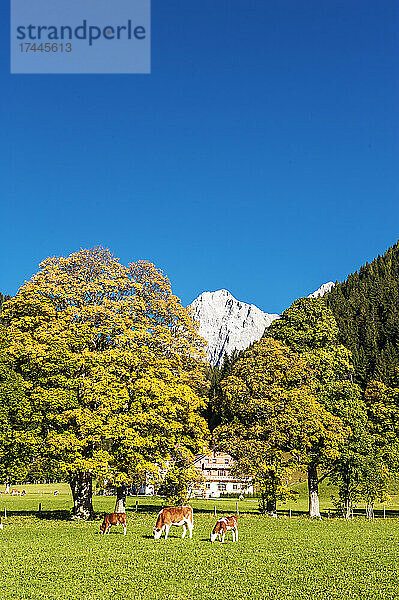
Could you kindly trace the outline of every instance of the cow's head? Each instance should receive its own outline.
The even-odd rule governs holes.
[[[160,539],[162,532],[162,527],[161,529],[157,529],[155,526],[153,529],[154,539],[156,540]]]
[[[210,541],[213,542],[217,539],[218,535],[218,532],[216,532],[212,531],[210,537]]]
[[[212,532],[211,533],[210,538],[211,542],[214,542],[220,534],[221,530],[221,527],[220,522],[217,522]]]

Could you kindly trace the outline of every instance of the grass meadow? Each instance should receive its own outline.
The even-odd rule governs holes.
[[[268,599],[272,600],[399,599],[399,496],[394,497],[387,509],[385,521],[380,506],[375,521],[367,521],[361,508],[352,521],[346,522],[338,518],[325,518],[321,521],[310,521],[303,513],[306,497],[304,485],[298,503],[282,506],[278,520],[258,515],[256,501],[240,501],[239,540],[234,545],[228,535],[224,544],[209,542],[209,534],[215,521],[214,506],[219,516],[235,511],[235,500],[207,501],[193,501],[195,515],[193,539],[181,539],[182,528],[172,528],[168,540],[153,541],[152,530],[161,501],[153,498],[139,498],[136,512],[136,498],[128,498],[128,533],[123,537],[123,528],[112,528],[109,536],[98,535],[100,521],[80,522],[69,520],[68,513],[72,504],[68,485],[22,486],[28,493],[23,497],[0,496],[0,512],[8,511],[0,537],[0,599],[65,600],[116,600],[123,599],[152,600],[235,600]],[[98,513],[113,512],[115,497],[97,497],[93,500]],[[325,512],[332,507],[325,491],[322,507]],[[58,496],[51,495],[55,488],[61,492]],[[39,502],[43,511],[38,513]],[[291,506],[292,518],[288,517]]]

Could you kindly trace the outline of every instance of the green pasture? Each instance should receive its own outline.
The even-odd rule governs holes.
[[[136,498],[128,498],[128,534],[123,536],[123,528],[114,528],[107,537],[98,534],[100,521],[79,522],[68,519],[71,500],[68,486],[61,484],[36,486],[17,486],[28,493],[23,497],[0,496],[0,505],[4,526],[0,534],[0,600],[23,599],[42,600],[117,600],[121,599],[156,600],[216,600],[253,599],[294,600],[371,599],[396,600],[399,596],[399,515],[398,496],[387,508],[387,517],[367,521],[360,510],[351,522],[336,518],[311,521],[300,511],[307,495],[302,489],[298,504],[292,504],[292,519],[288,517],[289,505],[280,507],[280,517],[276,519],[258,515],[256,501],[240,501],[239,540],[235,545],[228,536],[224,544],[209,542],[209,534],[215,520],[214,506],[219,516],[235,511],[235,500],[209,501],[194,501],[194,539],[181,540],[181,528],[172,528],[168,540],[153,541],[152,528],[162,501],[151,498],[138,498],[138,510],[135,509]],[[116,498],[96,496],[94,502],[97,513],[112,512]],[[328,511],[330,498],[325,492],[322,498],[322,509]],[[61,493],[57,496],[52,495],[55,488]],[[43,511],[37,513],[39,502]],[[4,521],[4,507],[8,517]]]

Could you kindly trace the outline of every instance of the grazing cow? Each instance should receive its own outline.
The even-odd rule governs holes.
[[[167,539],[170,527],[172,526],[183,526],[182,540],[184,538],[188,528],[190,540],[192,538],[193,522],[193,510],[191,506],[182,506],[180,507],[168,507],[164,508],[159,512],[155,526],[153,529],[154,539],[158,540],[161,536],[163,531],[165,531],[165,540]]]
[[[126,513],[111,513],[105,515],[104,520],[100,528],[100,533],[106,534],[110,532],[111,525],[117,525],[121,524],[124,529],[124,535],[126,535],[127,530],[126,517]]]
[[[236,515],[229,515],[231,516],[224,517],[218,520],[210,536],[211,542],[214,542],[218,536],[223,543],[227,531],[232,531],[233,538],[233,542],[238,540],[238,524]]]
[[[21,494],[21,492],[20,491],[16,489],[12,489],[11,492],[11,496],[20,496]]]

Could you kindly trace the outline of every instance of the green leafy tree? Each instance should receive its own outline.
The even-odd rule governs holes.
[[[202,477],[195,467],[191,456],[184,457],[172,464],[168,465],[165,477],[159,490],[162,495],[164,495],[168,504],[174,506],[180,506],[186,504],[190,498],[193,486],[198,484],[202,481]]]
[[[6,483],[23,481],[27,478],[35,476],[35,464],[34,460],[37,434],[37,423],[34,409],[27,401],[25,395],[25,383],[22,377],[15,372],[10,361],[6,358],[4,350],[8,342],[7,330],[0,325],[0,479]]]
[[[336,381],[325,387],[321,394],[321,403],[330,405],[330,410],[335,414],[339,414],[342,421],[350,430],[350,435],[341,449],[340,453],[323,477],[328,476],[337,485],[338,497],[334,498],[336,506],[341,510],[344,517],[348,519],[351,515],[353,507],[362,497],[364,484],[369,470],[372,448],[372,437],[369,431],[369,425],[366,406],[360,388],[348,381]],[[322,393],[327,394],[324,399]]]
[[[313,392],[322,406],[330,413],[341,419],[347,430],[362,411],[360,389],[353,382],[353,367],[350,353],[339,341],[339,330],[333,314],[322,298],[299,298],[282,314],[280,319],[273,322],[266,332],[266,336],[282,341],[301,356],[313,374],[311,385]],[[311,517],[320,517],[318,492],[320,468],[326,472],[324,476],[332,471],[337,459],[335,455],[328,463],[323,449],[315,442],[308,464],[309,513]],[[352,414],[348,416],[348,406],[352,406]]]
[[[367,387],[364,396],[368,417],[370,441],[367,454],[368,458],[362,483],[362,490],[363,496],[371,510],[375,501],[385,501],[388,497],[389,483],[391,478],[399,473],[399,389],[389,387],[379,381],[371,381]]]
[[[321,459],[331,460],[337,456],[346,434],[340,420],[328,412],[316,399],[312,391],[312,378],[310,369],[302,357],[283,344],[270,338],[263,338],[244,353],[241,359],[236,362],[230,376],[222,382],[222,395],[220,407],[226,421],[215,431],[218,446],[236,458],[236,471],[251,475],[266,499],[267,512],[275,512],[276,500],[289,498],[290,492],[287,483],[291,471],[312,461],[315,454]]]
[[[109,482],[124,490],[128,484],[144,478],[148,471],[156,473],[165,461],[173,461],[183,447],[189,455],[202,449],[207,433],[206,423],[200,414],[204,407],[206,388],[202,359],[202,344],[193,321],[176,296],[172,294],[169,281],[152,264],[142,261],[124,267],[108,250],[97,248],[78,252],[66,257],[50,258],[41,263],[39,272],[20,289],[16,297],[5,303],[2,314],[10,336],[6,355],[16,373],[23,379],[29,410],[34,412],[37,424],[32,445],[35,463],[42,473],[55,472],[68,480],[71,486],[76,516],[88,517],[92,512],[92,478]]]

